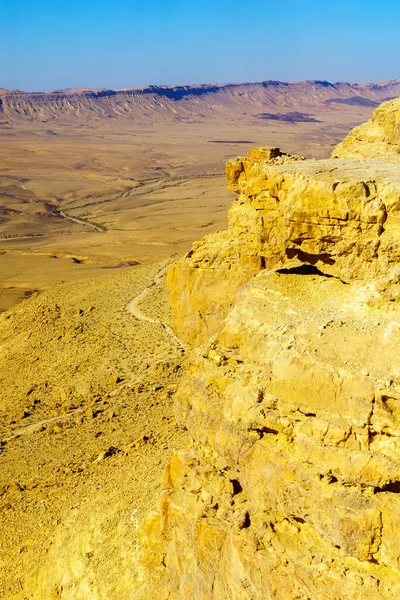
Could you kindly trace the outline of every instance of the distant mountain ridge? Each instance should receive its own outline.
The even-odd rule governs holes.
[[[171,120],[189,120],[197,117],[212,116],[217,112],[221,116],[237,113],[257,115],[267,108],[276,112],[288,110],[301,106],[310,109],[324,108],[328,110],[343,109],[343,105],[356,106],[376,106],[384,101],[400,96],[400,78],[390,81],[365,83],[331,82],[318,80],[294,82],[266,81],[253,83],[238,83],[135,87],[118,90],[79,88],[73,88],[44,92],[25,92],[0,88],[0,120],[4,122],[24,119],[44,121],[65,117],[75,117],[116,118],[138,116],[145,118],[159,114]]]

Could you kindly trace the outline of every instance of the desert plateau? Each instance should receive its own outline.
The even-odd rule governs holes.
[[[400,95],[400,80],[379,84],[332,84],[322,81],[293,83],[268,81],[254,84],[157,87],[117,91],[71,91],[36,94],[2,90],[0,94],[0,185],[0,250],[1,254],[0,309],[9,308],[26,295],[63,280],[70,281],[103,274],[105,268],[115,268],[132,263],[150,264],[187,250],[191,243],[207,233],[225,227],[227,210],[232,195],[225,190],[224,164],[227,160],[256,146],[281,146],[286,152],[322,159],[355,126],[365,121],[380,102]]]
[[[37,93],[0,89],[0,599],[10,600],[392,600],[400,595],[400,447],[399,443],[400,353],[400,79],[368,83],[313,81],[149,86],[120,89],[68,89]]]

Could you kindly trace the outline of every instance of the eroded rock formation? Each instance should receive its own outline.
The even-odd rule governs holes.
[[[263,269],[273,269],[288,264],[309,263],[345,281],[362,280],[379,281],[384,286],[384,280],[397,277],[397,266],[400,255],[400,182],[398,163],[381,159],[308,161],[280,154],[277,149],[253,149],[247,158],[239,158],[227,163],[228,187],[239,195],[229,209],[229,230],[209,235],[196,243],[183,261],[174,265],[169,273],[168,280],[176,329],[181,337],[191,343],[205,342],[219,328],[222,318],[226,316],[238,288]]]
[[[238,108],[237,115],[242,115],[245,110],[254,120],[254,111],[270,108],[273,112],[268,115],[280,120],[303,121],[312,118],[308,113],[304,114],[298,111],[300,106],[314,112],[317,107],[322,108],[329,107],[330,112],[336,106],[376,106],[385,99],[397,96],[400,92],[400,79],[380,83],[359,83],[316,81],[289,82],[269,81],[251,83],[137,87],[118,90],[81,88],[73,88],[43,92],[25,92],[0,88],[0,121],[14,121],[29,120],[47,122],[70,117],[98,118],[107,117],[136,119],[159,114],[168,119],[175,119],[177,110],[180,118],[197,118],[205,113],[215,114],[215,106],[219,107],[219,121],[225,106],[229,108],[227,115],[231,121],[233,111]],[[265,119],[265,112],[257,117]],[[276,109],[283,109],[282,114]]]
[[[371,118],[368,122],[354,128],[346,138],[333,149],[332,157],[345,158],[364,157],[389,156],[400,157],[400,97],[394,100],[384,103],[374,110]]]
[[[398,358],[400,349],[399,312],[368,308],[364,289],[315,274],[263,272],[242,289],[219,334],[208,344],[193,352],[187,373],[176,399],[177,422],[187,427],[195,443],[191,451],[175,454],[165,475],[160,515],[150,517],[145,535],[158,544],[157,551],[146,556],[151,582],[164,591],[160,598],[193,599],[291,599],[362,598],[396,598],[400,592],[400,577],[398,528],[400,516],[400,479],[398,411],[400,397]]]
[[[191,351],[185,376],[175,398],[177,422],[188,429],[193,441],[191,449],[175,453],[164,474],[160,513],[152,513],[142,527],[143,565],[147,572],[149,597],[172,600],[261,600],[392,599],[400,595],[400,416],[400,307],[398,301],[399,218],[400,184],[395,163],[389,159],[305,161],[278,155],[277,150],[260,149],[227,164],[229,185],[238,195],[230,210],[229,230],[205,238],[170,272],[169,281],[177,331],[188,340],[201,345]]]

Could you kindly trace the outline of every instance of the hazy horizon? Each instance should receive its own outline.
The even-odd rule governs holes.
[[[155,0],[151,3],[125,0],[87,0],[84,5],[77,0],[68,3],[46,0],[13,2],[5,0],[3,4],[0,31],[6,50],[0,57],[1,86],[7,89],[19,89],[25,91],[45,91],[77,87],[116,89],[153,85],[186,85],[217,82],[236,83],[269,80],[287,81],[326,80],[333,82],[355,82],[384,81],[397,79],[400,50],[397,42],[400,5],[392,0],[372,1],[300,2],[292,0],[282,3],[257,0],[247,5],[227,0],[189,4],[181,0],[169,1]]]
[[[102,86],[93,87],[87,86],[67,86],[48,89],[33,89],[29,90],[18,88],[7,88],[0,83],[0,88],[10,91],[16,91],[26,93],[47,93],[72,90],[96,90],[101,91],[105,90],[116,91],[121,91],[139,89],[150,87],[181,87],[220,86],[222,87],[231,85],[235,86],[244,85],[254,85],[265,82],[272,82],[293,84],[319,82],[326,82],[336,86],[344,83],[351,84],[367,85],[372,83],[377,84],[383,84],[400,80],[400,73],[399,76],[391,79],[362,81],[358,80],[347,80],[333,81],[318,79],[284,80],[261,79],[258,81],[206,81],[174,82],[167,84],[150,83],[141,85],[127,85],[117,88],[108,87]]]

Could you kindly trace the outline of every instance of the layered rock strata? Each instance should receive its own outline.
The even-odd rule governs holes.
[[[399,231],[400,184],[397,161],[388,159],[306,161],[279,155],[276,149],[262,148],[227,164],[229,187],[239,195],[230,209],[229,230],[206,237],[168,275],[177,331],[197,347],[190,352],[186,372],[175,398],[176,421],[191,434],[191,448],[175,453],[164,473],[160,512],[150,514],[141,529],[142,563],[147,575],[147,596],[168,600],[299,600],[395,599],[400,595],[400,374]]]
[[[287,264],[309,263],[344,281],[360,280],[379,281],[381,286],[388,288],[398,279],[397,265],[400,255],[400,182],[398,163],[384,159],[307,161],[285,156],[276,156],[278,151],[269,149],[253,149],[247,158],[239,158],[227,163],[228,187],[238,194],[229,211],[229,230],[212,234],[195,244],[184,260],[174,265],[167,276],[176,330],[181,337],[191,343],[203,343],[216,331],[229,310],[238,288],[263,269],[278,268]]]
[[[176,399],[177,422],[186,427],[194,440],[190,451],[176,453],[165,473],[160,513],[151,515],[141,532],[145,550],[143,561],[149,573],[150,590],[158,589],[157,598],[172,600],[268,600],[397,598],[400,593],[400,434],[399,423],[400,393],[400,310],[368,306],[368,288],[355,283],[348,285],[333,277],[325,277],[303,268],[278,272],[262,272],[239,291],[234,304],[218,334],[207,344],[192,353],[187,372]]]
[[[332,158],[343,158],[366,157],[389,156],[400,157],[400,98],[395,99],[382,104],[374,110],[371,118],[368,122],[354,128],[346,138],[333,149]]]

